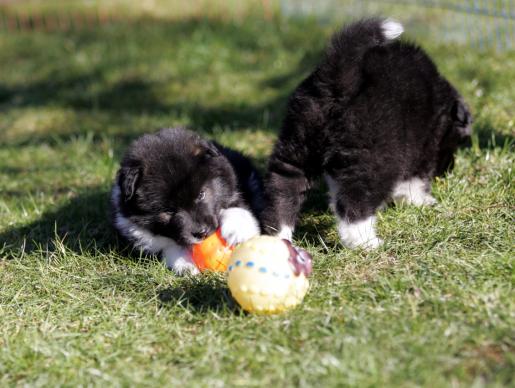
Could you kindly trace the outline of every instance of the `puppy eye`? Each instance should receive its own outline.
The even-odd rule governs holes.
[[[198,196],[197,199],[197,201],[201,201],[205,199],[205,191],[201,191]]]

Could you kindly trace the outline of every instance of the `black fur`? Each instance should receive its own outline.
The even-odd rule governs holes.
[[[119,213],[133,224],[155,235],[171,238],[181,246],[188,247],[210,234],[220,225],[220,210],[232,207],[246,208],[256,213],[262,205],[261,182],[258,174],[248,159],[235,151],[226,148],[216,143],[203,139],[193,132],[180,128],[162,130],[156,134],[147,134],[134,141],[126,152],[117,175],[115,186],[120,188],[119,198],[113,194],[114,217]],[[130,239],[130,235],[113,223],[123,238]]]
[[[337,216],[351,222],[372,216],[381,204],[388,200],[396,183],[414,177],[429,180],[452,167],[455,149],[470,135],[471,115],[459,94],[438,72],[435,65],[422,49],[410,43],[388,40],[382,31],[382,19],[368,19],[350,25],[334,35],[321,63],[297,88],[290,97],[279,137],[269,161],[265,185],[265,207],[261,219],[263,232],[275,235],[282,225],[294,225],[306,192],[314,180],[323,174],[328,174],[335,180],[339,188],[335,204]]]

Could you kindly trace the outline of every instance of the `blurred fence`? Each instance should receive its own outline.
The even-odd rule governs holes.
[[[272,0],[255,0],[262,5],[265,17],[270,18],[275,11],[288,18],[303,17],[316,17],[320,22],[337,23],[372,15],[388,16],[402,21],[405,26],[407,34],[427,39],[451,42],[472,46],[476,49],[493,49],[503,51],[515,49],[515,0],[277,0],[278,7],[271,6]],[[67,7],[63,6],[62,11],[51,13],[25,12],[21,13],[13,12],[13,8],[4,8],[0,7],[0,30],[44,30],[48,31],[86,28],[128,19],[127,16],[98,10],[70,13],[66,12]],[[131,17],[131,22],[141,21],[143,19]]]
[[[19,13],[0,9],[0,30],[14,31],[41,30],[45,31],[66,30],[70,30],[88,27],[94,27],[113,22],[118,18],[113,14],[97,12],[73,13],[53,12],[55,13],[26,13],[28,12]]]
[[[472,46],[478,49],[494,48],[500,51],[515,49],[515,1],[511,0],[321,0],[317,1],[301,0],[280,0],[281,12],[285,15],[292,17],[311,15],[323,21],[345,20],[358,18],[371,15],[383,15],[401,20],[405,26],[408,34],[423,36],[432,39],[455,42]]]

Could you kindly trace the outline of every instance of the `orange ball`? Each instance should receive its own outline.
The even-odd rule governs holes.
[[[202,271],[209,270],[222,272],[227,270],[228,261],[233,251],[234,247],[228,245],[221,235],[219,229],[200,243],[194,245],[192,249],[192,257],[194,262],[201,272]]]

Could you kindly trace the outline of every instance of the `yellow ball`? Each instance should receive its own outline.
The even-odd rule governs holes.
[[[288,242],[279,238],[268,236],[257,236],[236,247],[229,261],[227,275],[228,286],[233,297],[243,309],[251,313],[264,314],[272,314],[281,312],[294,307],[302,301],[309,287],[309,282],[306,276],[311,272],[311,257],[305,251],[295,248]],[[302,271],[297,270],[293,262],[298,259],[302,260],[302,267],[307,269]],[[299,251],[303,252],[302,257],[298,256]],[[304,263],[304,259],[309,259],[309,263]]]

